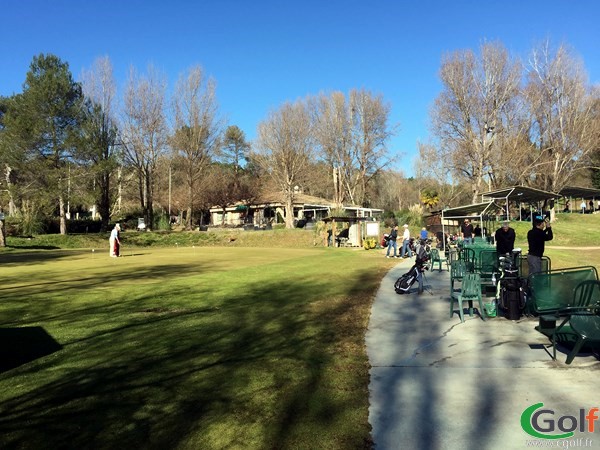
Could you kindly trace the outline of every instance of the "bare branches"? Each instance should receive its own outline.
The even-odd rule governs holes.
[[[131,68],[129,79],[125,91],[125,100],[124,121],[122,126],[124,155],[125,161],[133,166],[137,174],[138,182],[140,203],[147,223],[152,227],[153,219],[153,207],[154,173],[159,156],[164,152],[167,144],[167,129],[164,108],[166,81],[151,65],[146,76],[140,76]]]
[[[298,100],[295,104],[286,103],[278,110],[270,114],[268,118],[259,124],[258,149],[256,160],[263,169],[269,174],[283,195],[286,206],[285,219],[287,228],[293,228],[293,212],[294,190],[297,185],[301,185],[313,157],[314,147],[311,119],[306,103]]]
[[[218,107],[215,82],[211,79],[206,80],[202,68],[197,66],[190,69],[186,75],[181,76],[177,83],[173,103],[173,107],[175,122],[175,131],[171,140],[171,144],[178,167],[183,172],[187,190],[187,228],[191,230],[192,224],[195,200],[197,196],[197,186],[207,167],[214,157],[217,151],[222,126],[218,116]]]

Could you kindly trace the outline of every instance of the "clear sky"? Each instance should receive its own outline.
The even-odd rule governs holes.
[[[408,176],[412,173],[412,161],[417,153],[417,140],[428,140],[429,109],[441,89],[438,74],[442,57],[449,52],[465,49],[478,50],[483,41],[501,41],[511,53],[525,59],[532,48],[548,38],[553,45],[567,43],[583,60],[592,84],[600,84],[600,0],[471,0],[358,1],[354,0],[145,0],[0,0],[0,94],[5,96],[20,92],[33,55],[50,52],[68,63],[75,78],[79,79],[82,69],[89,68],[97,57],[108,55],[112,61],[117,82],[122,88],[129,67],[133,65],[143,73],[150,62],[165,73],[172,88],[181,73],[197,63],[217,81],[217,94],[223,116],[244,130],[249,139],[255,139],[257,124],[285,102],[321,92],[337,90],[347,93],[354,88],[363,88],[382,96],[391,106],[391,123],[400,125],[399,131],[390,144],[390,152],[405,155],[398,164]]]

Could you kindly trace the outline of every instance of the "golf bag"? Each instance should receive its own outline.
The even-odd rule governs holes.
[[[396,293],[401,294],[407,293],[415,282],[421,280],[423,272],[428,269],[427,264],[430,258],[430,257],[426,250],[425,246],[419,244],[415,250],[416,256],[415,263],[410,270],[397,279],[394,285]],[[419,293],[422,293],[422,283],[420,282],[419,285]]]
[[[381,247],[385,248],[388,246],[389,240],[389,234],[385,233],[383,236],[381,243]]]
[[[506,318],[510,320],[516,320],[520,319],[523,310],[525,306],[525,292],[523,284],[518,275],[518,271],[516,266],[511,259],[507,258],[501,258],[500,267],[502,274],[498,287],[497,295],[499,302],[499,306],[504,312]]]

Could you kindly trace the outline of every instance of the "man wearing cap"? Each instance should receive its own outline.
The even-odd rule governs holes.
[[[510,228],[508,221],[504,221],[501,227],[495,232],[495,236],[496,248],[498,256],[509,254],[513,252],[516,235],[514,229]]]
[[[527,236],[529,247],[529,253],[527,258],[528,262],[529,274],[541,272],[542,268],[541,259],[544,252],[545,242],[553,239],[553,233],[550,223],[545,220],[543,216],[539,215],[535,215],[533,223],[533,228],[528,232]]]
[[[403,235],[403,243],[400,256],[404,258],[408,257],[412,257],[412,252],[410,248],[410,232],[408,227],[408,223],[403,225],[404,230]]]

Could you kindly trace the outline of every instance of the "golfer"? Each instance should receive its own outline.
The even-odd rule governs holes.
[[[117,223],[111,232],[109,240],[109,247],[110,245],[109,253],[111,257],[118,257],[120,254],[120,241],[119,239],[120,225]]]

